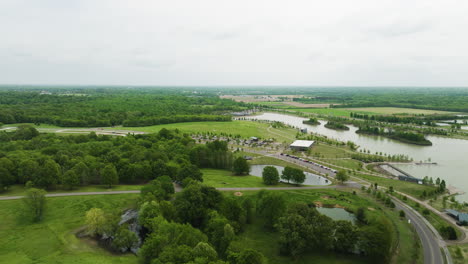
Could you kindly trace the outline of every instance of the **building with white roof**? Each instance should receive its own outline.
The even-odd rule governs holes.
[[[300,151],[305,151],[312,147],[312,146],[314,143],[314,141],[308,140],[296,140],[290,145],[290,149]]]

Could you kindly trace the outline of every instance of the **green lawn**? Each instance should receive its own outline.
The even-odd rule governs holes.
[[[58,193],[79,192],[92,192],[113,191],[117,191],[136,190],[140,190],[143,185],[116,185],[109,189],[107,186],[99,185],[87,185],[89,186],[84,186],[71,190],[69,190],[58,188],[54,190],[49,190],[48,193]],[[0,197],[3,196],[13,196],[24,195],[25,189],[23,185],[14,185],[9,188],[9,190],[4,192],[0,193]]]
[[[419,199],[423,191],[429,192],[430,191],[435,190],[436,187],[424,185],[408,182],[397,180],[386,178],[356,173],[358,174],[354,175],[365,180],[371,183],[376,183],[380,186],[388,187],[393,186],[394,190],[402,192],[410,195],[414,197]]]
[[[234,187],[287,187],[292,185],[281,183],[277,185],[265,185],[261,177],[251,176],[234,176],[231,172],[226,170],[208,169],[202,169],[203,175],[203,179],[204,179],[203,183],[209,186],[216,187],[227,187],[225,188]]]
[[[233,121],[229,122],[195,122],[179,123],[141,127],[122,127],[114,128],[112,129],[141,131],[154,133],[163,128],[170,129],[178,129],[184,132],[193,133],[211,132],[212,133],[218,134],[225,133],[223,134],[239,135],[244,138],[252,137],[253,136],[261,138],[274,138],[278,141],[289,141],[294,139],[297,131],[291,128],[272,128],[268,129],[270,125],[266,123],[261,123],[249,121]]]
[[[126,195],[83,196],[52,198],[47,198],[47,207],[42,222],[34,224],[29,223],[19,216],[23,205],[21,200],[0,201],[0,215],[1,219],[0,230],[0,263],[10,264],[15,263],[22,264],[61,263],[92,264],[96,263],[113,264],[127,264],[138,263],[137,258],[132,254],[120,255],[112,255],[107,251],[76,238],[73,231],[84,225],[84,213],[92,207],[100,207],[106,210],[123,209],[132,204],[139,195],[133,194],[124,194]]]
[[[463,264],[467,263],[468,257],[468,244],[464,244],[462,245],[452,245],[448,246],[448,248],[451,254],[452,258],[454,264]]]

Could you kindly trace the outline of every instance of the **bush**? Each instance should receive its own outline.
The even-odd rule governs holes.
[[[404,218],[406,215],[404,211],[402,210],[399,211],[399,216],[402,218]]]

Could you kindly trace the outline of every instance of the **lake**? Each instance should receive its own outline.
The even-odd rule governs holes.
[[[383,137],[356,134],[357,127],[348,124],[350,130],[346,131],[337,131],[324,127],[327,121],[320,120],[321,125],[307,125],[302,123],[306,118],[283,114],[273,113],[264,113],[260,115],[245,117],[251,119],[278,121],[299,128],[307,128],[309,132],[317,133],[335,139],[342,141],[351,141],[355,143],[360,147],[371,151],[371,153],[380,152],[391,154],[402,154],[407,155],[417,161],[423,161],[430,160],[439,164],[437,165],[426,165],[404,164],[394,165],[418,178],[423,178],[426,176],[433,177],[434,181],[438,177],[445,180],[448,185],[452,185],[466,193],[456,197],[461,201],[468,201],[468,161],[468,140],[456,139],[434,136],[426,136],[434,144],[431,146],[421,146],[409,144]]]
[[[312,173],[306,172],[304,172],[306,176],[306,178],[303,184],[306,185],[329,185],[332,183],[324,177]],[[256,176],[258,177],[262,177],[262,175],[263,169],[267,166],[271,166],[273,165],[252,165],[250,175]],[[281,166],[273,166],[277,169],[281,177],[282,172],[285,168]]]

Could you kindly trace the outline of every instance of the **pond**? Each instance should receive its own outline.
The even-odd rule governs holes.
[[[306,118],[283,114],[273,113],[264,113],[260,115],[247,117],[250,119],[277,121],[299,128],[307,128],[309,132],[313,132],[342,141],[352,141],[362,148],[369,150],[373,153],[377,152],[381,152],[389,154],[403,154],[413,158],[416,161],[425,161],[430,159],[433,162],[437,162],[438,165],[421,165],[409,164],[395,165],[417,178],[424,178],[425,176],[444,179],[448,185],[452,185],[465,192],[468,192],[468,180],[466,180],[466,173],[468,170],[468,140],[457,139],[434,136],[426,136],[434,144],[431,146],[421,146],[404,143],[394,140],[382,137],[356,134],[357,127],[348,124],[350,130],[346,131],[337,131],[324,127],[327,121],[320,120],[321,125],[307,125],[302,123]],[[459,201],[468,201],[468,193],[457,197]]]
[[[306,176],[306,178],[303,184],[306,185],[328,185],[332,183],[324,177],[312,173],[306,172],[304,172]],[[250,175],[259,177],[263,177],[262,176],[263,169],[267,166],[271,166],[275,167],[278,171],[280,175],[284,169],[285,168],[281,166],[265,165],[252,165]]]
[[[320,207],[316,207],[317,211],[324,215],[325,215],[333,219],[334,220],[345,220],[350,221],[353,223],[355,223],[356,219],[354,215],[354,214],[351,213],[342,208],[334,208]]]

